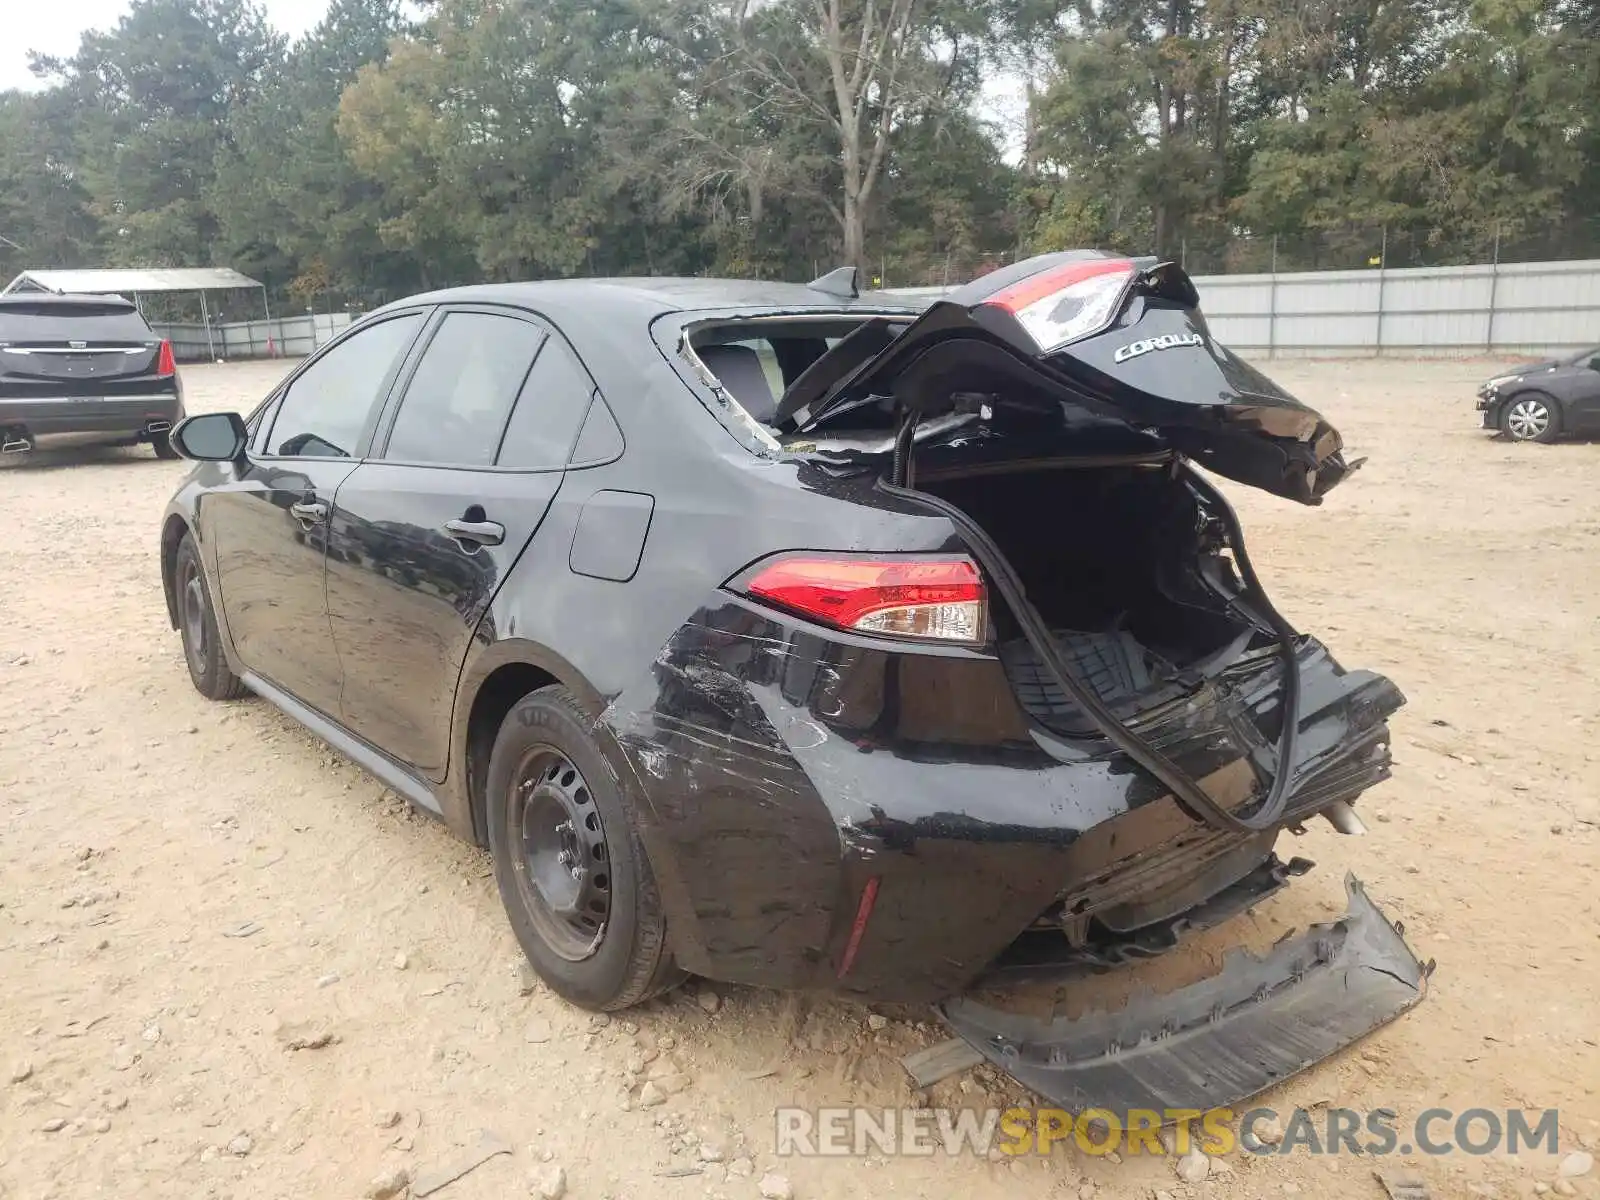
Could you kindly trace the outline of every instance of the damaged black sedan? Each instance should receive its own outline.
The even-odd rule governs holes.
[[[1308,864],[1275,856],[1278,834],[1322,815],[1345,833],[1361,828],[1353,802],[1390,773],[1388,718],[1404,701],[1388,679],[1344,666],[1275,611],[1212,473],[1312,505],[1351,471],[1335,429],[1211,338],[1190,279],[1175,265],[1071,251],[1006,267],[921,311],[857,291],[851,271],[802,286],[694,280],[577,281],[465,288],[415,297],[374,313],[299,368],[251,414],[190,417],[171,438],[198,466],[170,504],[161,538],[168,606],[197,688],[219,700],[249,689],[272,701],[460,835],[488,846],[511,924],[531,963],[556,992],[589,1009],[625,1008],[693,973],[720,980],[939,1004],[960,1035],[1047,1094],[1108,1102],[1106,1073],[1183,1102],[1235,1100],[1367,1032],[1420,998],[1423,970],[1355,885],[1350,916],[1107,1029],[1025,1026],[958,998],[979,981],[1116,965],[1155,954],[1259,901]]]

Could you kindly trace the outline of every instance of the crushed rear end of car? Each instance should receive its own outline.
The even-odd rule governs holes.
[[[717,978],[937,1004],[956,1035],[1050,1100],[1065,1106],[1211,1108],[1235,1103],[1398,1016],[1422,997],[1427,972],[1354,881],[1349,914],[1257,956],[1236,954],[1213,979],[1073,1021],[1011,1014],[962,996],[1016,980],[1067,979],[1153,957],[1265,900],[1312,864],[1277,856],[1278,837],[1321,815],[1343,834],[1362,830],[1353,802],[1390,773],[1388,718],[1405,700],[1389,679],[1345,667],[1275,610],[1252,566],[1232,507],[1195,465],[1311,505],[1349,474],[1336,430],[1209,338],[1188,278],[1171,265],[1071,254],[1019,265],[904,322],[863,322],[790,382],[769,424],[799,487],[880,517],[895,544],[870,543],[845,523],[836,542],[781,548],[733,573],[657,656],[650,678],[618,695],[603,716],[638,797],[683,966]]]

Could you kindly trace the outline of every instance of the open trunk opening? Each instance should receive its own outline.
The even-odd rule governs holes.
[[[983,474],[990,480],[1028,475],[1021,460],[937,464],[917,482],[914,410],[897,430],[889,475],[877,481],[883,491],[936,509],[954,524],[1015,624],[1018,638],[998,624],[1005,669],[1019,699],[1044,726],[1075,732],[1092,728],[1162,783],[1196,819],[1232,832],[1263,832],[1281,821],[1294,787],[1301,705],[1300,637],[1270,604],[1251,565],[1236,517],[1224,497],[1177,455],[1100,456],[1076,461],[1054,457],[1051,465],[1100,472],[1129,468],[1139,481],[1120,501],[1149,523],[1137,527],[1117,507],[1100,513],[1106,528],[1125,531],[1130,546],[1114,537],[1102,539],[1109,568],[1084,573],[1108,581],[1110,587],[1057,586],[1052,594],[1078,619],[1115,613],[1111,629],[1064,630],[1030,596],[1029,583],[987,525],[935,489]],[[1198,686],[1202,680],[1232,664],[1258,635],[1274,643],[1283,674],[1273,700],[1283,709],[1271,776],[1238,811],[1229,808],[1135,728],[1130,718]],[[1188,613],[1164,632],[1140,619],[1140,627],[1174,657],[1158,656],[1123,625],[1131,609],[1165,608],[1168,601],[1212,619],[1207,621]],[[1023,547],[1002,503],[990,518],[1037,571],[1036,539]],[[968,492],[968,502],[989,509],[988,495]],[[1071,547],[1057,538],[1055,563],[1068,556]],[[1046,582],[1059,574],[1053,567],[1038,576]],[[1105,505],[1092,490],[1079,498]],[[1100,603],[1075,604],[1084,593]],[[960,437],[944,448],[959,450]]]
[[[988,534],[1011,564],[1065,660],[1106,706],[1123,719],[1182,694],[1256,644],[1257,631],[1231,614],[1220,596],[1206,584],[1202,571],[1233,573],[1211,516],[1191,488],[1164,463],[1138,462],[1076,469],[1052,466],[964,476],[954,467],[917,479],[917,490],[940,497],[963,511]],[[999,656],[1024,708],[1045,727],[1067,736],[1092,734],[1095,724],[1056,684],[1005,606],[996,606]]]

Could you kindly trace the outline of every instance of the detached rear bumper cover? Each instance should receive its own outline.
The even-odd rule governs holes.
[[[939,1006],[952,1029],[987,1059],[1048,1100],[1076,1113],[1094,1107],[1125,1114],[1130,1109],[1210,1109],[1233,1105],[1309,1067],[1401,1015],[1422,1000],[1433,964],[1421,965],[1403,939],[1401,927],[1389,923],[1353,875],[1345,877],[1350,910],[1341,918],[1280,942],[1263,959],[1237,950],[1218,974],[1170,994],[1136,996],[1121,1011],[1046,1021],[1001,1012],[960,997]]]

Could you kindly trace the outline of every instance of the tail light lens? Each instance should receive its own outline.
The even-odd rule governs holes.
[[[1105,329],[1115,317],[1118,303],[1137,270],[1128,259],[1100,259],[1068,263],[1039,273],[999,291],[983,302],[1010,312],[1038,346],[1040,353],[1049,353],[1062,345]]]
[[[169,376],[176,374],[175,358],[171,342],[164,339],[160,344],[156,369],[156,374],[162,376]]]
[[[772,605],[836,628],[901,638],[979,644],[986,639],[987,609],[985,588],[978,567],[964,556],[932,559],[785,554],[768,561],[751,572],[739,590]]]

